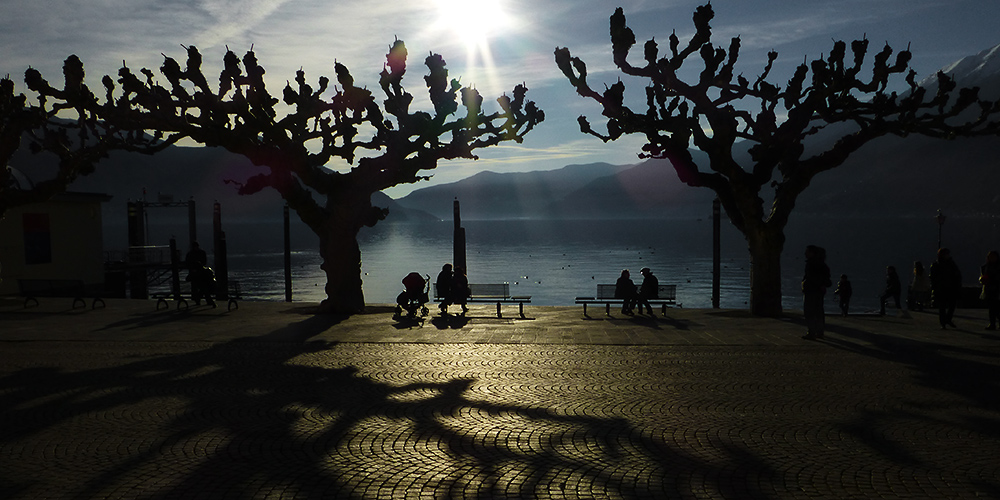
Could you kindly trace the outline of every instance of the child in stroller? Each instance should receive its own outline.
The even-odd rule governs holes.
[[[397,297],[397,304],[395,312],[395,317],[401,317],[404,310],[406,311],[407,317],[412,318],[416,317],[419,310],[421,316],[426,316],[429,311],[425,305],[429,300],[429,275],[425,277],[415,272],[410,272],[402,281],[405,288]]]

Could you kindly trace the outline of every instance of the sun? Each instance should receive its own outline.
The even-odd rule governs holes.
[[[440,27],[452,32],[469,51],[483,50],[488,44],[490,39],[501,35],[510,28],[511,20],[501,0],[436,0],[438,11],[438,22]]]

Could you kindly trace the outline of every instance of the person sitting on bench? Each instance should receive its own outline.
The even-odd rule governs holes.
[[[654,313],[648,299],[653,299],[658,298],[658,279],[653,275],[648,267],[644,267],[640,272],[644,278],[639,290],[637,305],[639,314],[642,314],[644,304],[650,316]]]

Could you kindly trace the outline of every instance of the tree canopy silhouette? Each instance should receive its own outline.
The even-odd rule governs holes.
[[[399,39],[390,48],[378,82],[383,98],[380,107],[374,92],[357,84],[345,65],[335,63],[336,84],[332,89],[330,79],[321,76],[313,88],[301,69],[283,89],[279,100],[265,87],[265,72],[252,49],[241,58],[231,51],[226,52],[216,90],[202,71],[202,57],[196,47],[188,47],[185,67],[166,54],[160,72],[167,82],[161,85],[151,70],[142,68],[137,75],[126,65],[119,70],[117,80],[105,75],[106,102],[88,108],[113,123],[172,143],[184,137],[209,147],[219,147],[244,156],[265,170],[236,183],[240,194],[254,194],[268,187],[277,190],[286,202],[319,237],[322,268],[328,276],[323,311],[352,313],[364,310],[361,272],[361,254],[357,239],[358,231],[385,218],[387,210],[371,204],[371,194],[393,186],[428,178],[420,172],[436,168],[439,161],[460,158],[476,159],[475,151],[507,141],[521,142],[526,134],[545,118],[542,111],[525,99],[527,88],[522,84],[496,100],[500,109],[488,114],[478,91],[449,78],[443,57],[432,53],[424,60],[429,72],[424,78],[429,96],[429,110],[414,110],[414,97],[403,88],[402,80],[406,71],[407,49]],[[350,165],[350,170],[335,170],[326,166],[337,158]]]
[[[96,163],[115,150],[153,153],[167,146],[168,142],[116,126],[101,118],[94,106],[96,99],[84,82],[84,67],[78,57],[71,56],[65,60],[63,68],[64,82],[61,89],[51,86],[37,70],[29,68],[25,73],[25,80],[29,88],[37,93],[37,102],[31,102],[25,94],[17,92],[13,81],[8,77],[0,79],[0,168],[0,214],[0,219],[9,208],[46,200],[63,191],[79,176],[93,173]],[[25,142],[33,153],[51,153],[59,159],[55,170],[48,172],[32,171],[30,175],[16,175],[8,163]]]
[[[781,282],[780,257],[785,240],[784,231],[797,199],[817,174],[837,167],[864,144],[886,134],[904,136],[914,133],[943,138],[998,134],[1000,103],[979,100],[977,88],[956,90],[957,84],[944,73],[937,73],[937,91],[916,85],[914,70],[909,69],[910,51],[900,51],[891,62],[893,50],[886,44],[867,69],[868,39],[852,41],[849,56],[846,42],[836,41],[828,56],[801,64],[783,87],[767,81],[778,53],[771,51],[761,74],[752,81],[735,72],[741,41],[735,36],[727,49],[712,45],[710,22],[715,15],[710,5],[698,6],[693,17],[696,31],[684,47],[675,33],[669,36],[669,54],[662,56],[653,38],[643,44],[642,65],[633,65],[627,58],[637,40],[620,7],[609,19],[614,64],[623,74],[649,80],[645,92],[645,107],[634,110],[625,101],[625,84],[620,80],[598,93],[589,84],[586,64],[565,48],[555,49],[555,61],[579,94],[601,104],[607,132],[597,132],[583,115],[578,119],[582,131],[608,142],[629,134],[644,134],[646,142],[639,157],[669,159],[682,183],[714,190],[731,221],[746,237],[751,260],[751,313],[773,317],[781,314]],[[807,153],[805,140],[822,132],[839,134],[831,148],[815,154]],[[678,74],[684,62],[701,60],[696,81],[684,81]],[[749,141],[750,165],[740,165],[733,155],[737,141]],[[902,95],[888,90],[890,77],[903,73],[910,90]],[[691,146],[708,153],[708,164],[699,164],[691,154]]]

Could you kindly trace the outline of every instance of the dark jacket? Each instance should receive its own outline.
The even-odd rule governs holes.
[[[1000,263],[985,263],[981,268],[981,272],[980,281],[982,285],[982,299],[1000,299]]]
[[[807,259],[804,273],[801,284],[803,294],[811,294],[816,293],[821,294],[825,294],[826,288],[832,286],[829,268],[821,259]]]
[[[620,299],[633,298],[636,294],[636,287],[634,283],[630,278],[620,277],[616,282],[614,298]]]
[[[853,293],[853,290],[851,282],[846,280],[840,280],[834,293],[834,294],[839,296],[842,299],[846,300],[850,299]]]
[[[893,272],[888,272],[886,278],[886,283],[885,294],[892,295],[899,295],[901,292],[901,284],[897,273]]]
[[[453,280],[453,272],[443,270],[437,275],[435,291],[437,297],[449,297],[451,293],[451,289]]]
[[[929,275],[931,283],[932,292],[934,299],[946,298],[957,299],[961,291],[961,274],[953,259],[949,258],[942,262],[936,261],[932,263],[929,269]]]
[[[644,274],[645,275],[639,291],[640,297],[648,299],[658,297],[658,279],[651,273]]]

